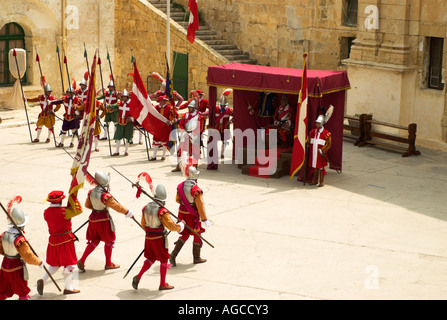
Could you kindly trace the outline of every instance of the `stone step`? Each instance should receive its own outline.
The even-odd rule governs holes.
[[[246,60],[231,60],[231,62],[238,63],[247,64],[254,65],[258,65],[258,61],[254,59],[248,59]]]
[[[216,44],[218,45],[212,44],[214,45],[208,45],[211,47],[215,50],[217,51],[224,50],[236,50],[240,49],[236,46],[232,44]]]
[[[230,45],[231,43],[227,40],[220,38],[222,39],[212,39],[206,40],[200,39],[203,41],[208,45],[210,46],[219,45]]]
[[[246,60],[246,61],[250,60],[250,58],[248,54],[223,54],[224,57],[231,61],[241,61]]]

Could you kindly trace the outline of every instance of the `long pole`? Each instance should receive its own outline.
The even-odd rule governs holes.
[[[167,210],[169,214],[178,220],[180,220],[177,216],[173,214],[170,210],[166,208],[162,202],[156,199],[150,195],[144,190],[140,187],[141,188],[141,192],[147,196],[159,205]],[[195,235],[205,242],[213,248],[215,247],[205,239],[193,229],[189,226],[186,224],[185,223],[185,227]],[[112,166],[110,167],[128,181],[133,185],[131,186],[135,186],[138,185],[134,183],[117,170]]]
[[[13,224],[15,229],[19,232],[22,237],[24,237],[22,230],[19,228],[8,212],[4,207],[2,203],[0,201],[0,205],[4,212],[5,212],[9,219]],[[52,276],[49,272],[44,264],[43,263],[43,267],[46,272],[59,291],[61,291],[60,287],[58,285]],[[28,243],[29,247],[35,256],[36,254],[37,258],[38,256],[33,248],[29,242]]]
[[[167,47],[166,52],[168,64],[169,64],[170,60],[170,23],[170,0],[166,0],[167,10]]]
[[[60,54],[58,44],[56,50],[58,56],[58,60],[60,72],[61,80],[62,91],[62,95],[63,95],[65,91],[64,86],[63,76],[61,62],[60,58]]]
[[[105,111],[106,113],[106,108],[107,106],[105,96],[103,80],[102,70],[102,66],[101,60],[98,52],[98,62],[100,73],[101,84],[103,96],[103,101],[105,109],[104,113]],[[112,155],[111,145],[110,140],[110,138],[108,138],[109,149],[110,155]],[[104,129],[108,131],[107,132],[108,137],[109,137],[109,133],[108,126],[106,127],[103,126]]]
[[[99,183],[94,176],[89,173],[91,172],[86,171],[86,174],[90,176],[95,183],[99,186],[106,192],[108,192],[106,188]],[[145,231],[145,228],[134,218],[136,217],[132,217],[132,220],[138,225],[139,225],[142,230]],[[64,148],[61,148],[73,159],[74,159],[72,155]],[[113,199],[117,202],[119,201],[112,195]],[[77,231],[85,225],[87,223],[84,223],[81,227],[76,230]]]
[[[15,50],[14,48],[13,55],[15,59],[17,71],[19,79],[18,80],[20,84],[21,89],[22,97],[23,102],[26,115],[29,132],[31,142],[33,141],[30,126],[29,119],[27,109],[26,102],[23,97],[24,97],[24,93],[23,88],[21,81],[22,75],[21,77],[20,72],[17,59],[17,54]]]

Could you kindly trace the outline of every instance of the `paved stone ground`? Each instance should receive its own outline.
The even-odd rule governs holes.
[[[202,255],[208,262],[198,265],[192,264],[192,244],[190,239],[178,256],[178,266],[167,271],[167,281],[176,287],[170,291],[159,291],[159,263],[155,264],[143,277],[138,292],[131,287],[131,279],[140,269],[144,259],[139,260],[128,276],[122,278],[143,247],[144,235],[135,222],[117,213],[111,212],[117,227],[117,239],[112,259],[122,267],[112,271],[104,271],[103,243],[86,260],[87,273],[78,274],[77,285],[82,293],[68,296],[62,295],[50,281],[46,283],[44,296],[37,295],[36,282],[43,274],[43,270],[29,265],[31,296],[32,300],[141,300],[249,300],[416,299],[447,299],[447,176],[446,153],[422,148],[420,157],[402,158],[399,153],[370,147],[354,148],[352,141],[345,140],[342,175],[330,170],[324,188],[311,187],[285,177],[278,179],[252,178],[242,174],[236,165],[220,165],[218,171],[207,171],[204,164],[200,164],[201,174],[198,184],[203,188],[207,213],[213,224],[203,235],[215,248],[204,244]],[[49,205],[43,201],[51,190],[59,189],[68,192],[72,160],[63,150],[54,148],[54,142],[31,144],[24,111],[0,111],[3,122],[0,127],[0,200],[4,204],[16,194],[23,196],[22,208],[31,216],[25,234],[40,257],[45,257],[48,234],[42,211]],[[118,201],[133,210],[138,221],[141,216],[141,208],[150,200],[144,195],[137,199],[129,183],[109,167],[114,167],[133,181],[143,170],[151,175],[155,183],[165,184],[170,196],[166,206],[176,215],[175,188],[183,179],[180,173],[170,173],[174,165],[169,161],[148,162],[145,147],[137,144],[130,146],[130,156],[110,157],[107,142],[100,141],[100,151],[92,154],[89,171],[101,170],[112,173],[111,191]],[[80,257],[86,245],[84,228],[78,233],[77,252]],[[86,210],[72,221],[74,230],[86,221],[90,212]],[[62,270],[54,275],[59,286],[63,287]],[[172,232],[168,237],[171,250],[178,236]],[[81,202],[85,201],[89,185],[79,192]],[[30,119],[35,121],[38,109],[30,108]],[[6,219],[0,219],[0,231],[7,228]],[[32,136],[36,135],[32,124]],[[46,137],[45,128],[41,137]],[[57,133],[61,124],[57,122]]]

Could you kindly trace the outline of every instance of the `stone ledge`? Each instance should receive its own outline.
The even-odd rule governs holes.
[[[369,61],[356,60],[352,59],[346,59],[341,61],[342,65],[351,66],[360,66],[372,68],[376,69],[380,69],[389,71],[402,73],[416,70],[418,68],[415,66],[408,66],[392,64],[388,64]]]

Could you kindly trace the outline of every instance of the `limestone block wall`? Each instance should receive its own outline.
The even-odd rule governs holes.
[[[296,68],[301,68],[303,64],[302,53],[306,50],[309,54],[309,66],[314,69],[328,69],[332,70],[343,69],[340,63],[340,45],[342,37],[355,37],[357,28],[345,27],[342,22],[342,0],[311,0],[307,1],[293,0],[280,1],[258,0],[214,0],[212,1],[199,1],[199,7],[207,24],[227,38],[233,41],[242,50],[249,53],[263,65]],[[187,9],[188,0],[175,0]]]
[[[154,72],[159,72],[164,78],[166,74],[166,63],[165,57],[167,45],[167,27],[166,14],[157,9],[146,0],[116,0],[115,5],[115,66],[118,84],[121,89],[128,83],[132,85],[132,78],[126,75],[134,70],[131,61],[131,48],[136,59],[139,71],[144,82],[146,83],[146,78]],[[224,64],[228,62],[225,58],[207,46],[202,41],[196,40],[192,45],[186,38],[186,31],[179,25],[171,20],[170,37],[171,58],[170,69],[172,75],[172,65],[173,51],[189,55],[189,78],[188,91],[195,89],[200,89],[207,93],[206,79],[209,66]]]
[[[38,51],[41,62],[42,72],[53,91],[54,95],[61,96],[62,88],[60,72],[56,50],[56,43],[59,47],[62,60],[64,48],[67,58],[70,78],[75,79],[78,84],[87,70],[84,54],[84,42],[86,47],[90,65],[92,61],[95,50],[99,49],[105,61],[106,55],[106,45],[110,48],[112,62],[114,57],[114,0],[105,1],[93,0],[63,0],[59,1],[43,0],[24,0],[20,1],[0,1],[0,29],[5,23],[16,22],[25,30],[25,43],[27,54],[27,78],[28,84],[24,86],[25,94],[30,97],[41,93],[39,68],[35,58]],[[0,92],[0,107],[8,99],[13,87],[1,87]],[[62,62],[64,89],[67,88],[68,80],[66,69]]]

